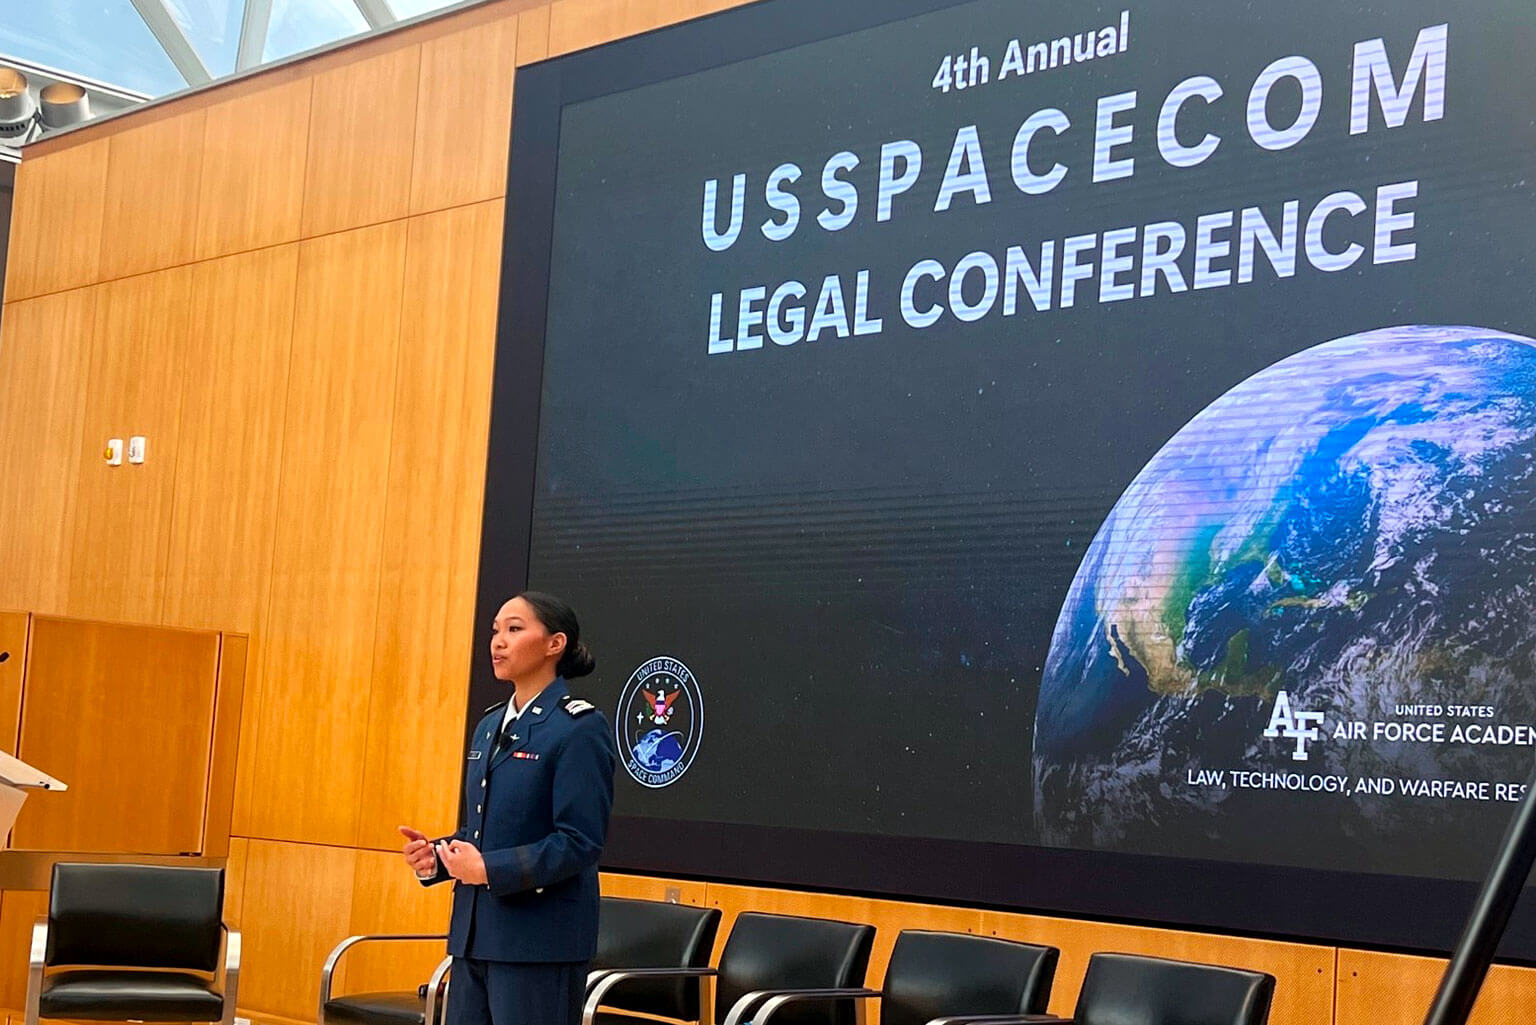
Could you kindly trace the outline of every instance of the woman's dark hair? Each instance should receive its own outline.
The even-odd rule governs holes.
[[[534,591],[526,591],[518,596],[530,606],[541,623],[551,633],[563,633],[567,640],[566,647],[556,667],[557,674],[569,680],[588,675],[595,669],[596,661],[588,649],[579,639],[580,629],[575,610],[562,599],[550,594]]]

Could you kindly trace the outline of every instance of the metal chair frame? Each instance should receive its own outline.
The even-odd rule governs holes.
[[[344,954],[353,947],[365,942],[447,940],[446,934],[366,934],[347,937],[331,950],[322,968],[317,1013],[317,1025],[327,1025],[325,1006],[332,998],[332,987],[334,973]],[[438,963],[428,982],[424,1020],[424,1025],[435,1025],[439,1013],[446,1014],[448,994],[448,978],[452,962],[452,956],[446,956]]]
[[[24,1017],[24,1025],[39,1025],[41,991],[47,966],[46,959],[48,935],[48,918],[42,917],[35,920],[32,932],[27,996]],[[241,934],[221,922],[220,927],[224,937],[224,960],[221,979],[222,1015],[219,1025],[233,1025],[235,1019],[241,956]]]

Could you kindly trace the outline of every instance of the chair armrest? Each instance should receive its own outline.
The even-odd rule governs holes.
[[[46,963],[46,958],[48,931],[48,918],[40,917],[34,921],[30,948],[28,986],[25,1002],[24,1017],[25,1025],[38,1025],[40,995]]]
[[[317,1021],[318,1025],[324,1025],[325,1020],[324,1007],[331,998],[332,981],[335,970],[343,955],[354,946],[366,942],[395,941],[419,941],[446,940],[446,934],[367,934],[350,936],[340,942],[329,954],[322,968],[318,1005]]]
[[[642,968],[606,970],[595,974],[599,976],[594,981],[589,974],[587,999],[583,1009],[582,1025],[592,1025],[598,1008],[606,994],[620,983],[628,980],[646,978],[671,978],[682,979],[695,978],[701,981],[712,978],[718,974],[715,968]]]
[[[450,955],[444,957],[438,964],[428,982],[423,1021],[425,1025],[435,1025],[439,1017],[446,1019],[448,976],[454,958]],[[437,1007],[440,1000],[443,1007]]]
[[[750,1015],[751,1025],[765,1025],[774,1013],[788,1003],[816,1000],[849,999],[879,999],[882,995],[881,991],[864,988],[800,988],[794,989],[759,990],[745,993],[731,1009],[723,1025],[742,1025],[742,1020]]]
[[[948,1016],[932,1019],[926,1025],[1072,1025],[1073,1019],[1060,1017],[1048,1014],[1042,1015],[1029,1015],[970,1015]]]
[[[221,922],[221,928],[225,934],[225,956],[223,970],[222,996],[223,1001],[221,1025],[233,1025],[237,1005],[238,983],[241,962],[242,940],[240,930],[232,930]]]

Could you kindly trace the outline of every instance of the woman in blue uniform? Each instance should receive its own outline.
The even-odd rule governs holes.
[[[454,896],[448,948],[454,958],[446,1025],[578,1025],[588,963],[595,950],[599,901],[597,862],[606,837],[613,792],[614,746],[606,718],[590,704],[571,696],[566,681],[591,673],[596,662],[579,637],[579,622],[568,604],[550,595],[528,591],[504,603],[495,619],[490,651],[495,677],[512,685],[510,700],[490,708],[476,728],[466,762],[463,826],[452,836],[430,841],[421,831],[402,826],[405,859],[425,886],[454,879]]]

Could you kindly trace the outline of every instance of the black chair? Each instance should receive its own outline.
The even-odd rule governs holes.
[[[957,1016],[940,1019],[930,1025],[1041,1025],[1070,1022],[1074,1025],[1266,1025],[1276,980],[1266,973],[1128,954],[1101,953],[1092,955],[1072,1020],[1043,1016]]]
[[[812,988],[867,993],[857,988],[864,979],[875,931],[873,926],[811,918],[747,912],[738,916],[723,950],[718,968],[664,968],[611,970],[598,977],[589,988],[583,1025],[635,1025],[646,1020],[604,1009],[609,992],[634,980],[715,980],[715,995],[707,1022],[734,1025],[748,1020],[775,994]],[[781,1025],[856,1025],[862,1021],[863,1003],[850,999],[824,999],[795,1006],[780,1015]]]
[[[770,1019],[780,1022],[779,1009],[800,1002],[822,1000],[835,996],[861,1000],[880,999],[882,1025],[924,1025],[937,1020],[976,1019],[988,1016],[1013,1017],[1045,1014],[1058,959],[1058,949],[974,935],[904,929],[898,936],[886,973],[883,990],[804,990],[777,994],[764,1001],[751,1018],[752,1025],[768,1025]]]
[[[1266,1025],[1275,986],[1274,976],[1260,972],[1127,954],[1101,953],[1091,957],[1074,1015],[1076,1025],[1121,1025],[1129,1022],[1150,1025]]]
[[[25,1025],[34,1025],[43,1017],[94,1021],[215,1022],[232,1025],[235,1013],[240,957],[240,934],[222,924],[224,870],[117,864],[58,864],[53,868],[48,915],[33,926]]]
[[[597,949],[588,978],[588,987],[608,971],[616,968],[701,967],[708,964],[720,917],[720,911],[668,903],[605,897],[601,898]],[[329,955],[322,970],[317,1025],[439,1025],[448,998],[451,956],[440,961],[427,984],[414,991],[370,992],[336,996],[332,993],[334,972],[343,955],[358,944],[370,942],[444,940],[444,935],[357,935],[342,941]],[[616,1005],[632,1011],[677,1016],[687,1021],[699,1018],[698,984],[684,980],[637,980],[614,993]]]
[[[344,954],[363,943],[388,942],[445,941],[446,934],[373,934],[348,936],[332,950],[322,966],[316,1025],[437,1025],[441,1021],[446,1002],[451,957],[444,957],[436,966],[427,984],[411,991],[366,992],[337,997],[332,994],[334,974]]]
[[[603,897],[601,901],[597,947],[588,976],[588,993],[609,972],[628,969],[699,969],[708,967],[721,916],[719,909],[653,901]],[[610,1008],[690,1022],[699,1020],[702,1011],[701,988],[707,988],[707,981],[696,978],[633,978],[605,990],[604,1003]]]

